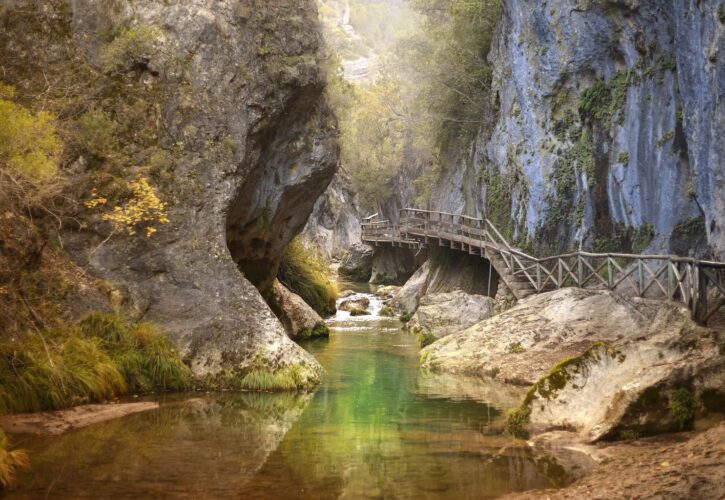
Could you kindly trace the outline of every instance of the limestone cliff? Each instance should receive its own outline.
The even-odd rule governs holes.
[[[514,240],[531,244],[540,253],[550,253],[580,246],[602,251],[660,251],[725,257],[725,147],[718,138],[725,124],[725,109],[722,105],[725,64],[723,54],[725,19],[722,2],[686,0],[651,2],[635,0],[505,0],[489,60],[494,71],[491,108],[498,112],[494,128],[483,130],[471,144],[453,151],[432,191],[430,206],[434,209],[480,215],[484,213]],[[396,195],[389,207],[410,201],[410,197]]]
[[[317,381],[322,369],[312,357],[287,338],[283,328],[255,287],[268,288],[275,277],[282,249],[302,229],[316,201],[332,179],[338,164],[336,122],[326,103],[323,74],[318,62],[320,39],[315,1],[277,0],[271,2],[198,0],[159,2],[152,0],[124,1],[15,1],[0,9],[7,26],[23,27],[26,32],[3,35],[3,59],[18,66],[2,78],[31,95],[45,91],[69,125],[83,109],[113,125],[105,152],[68,147],[65,172],[73,181],[77,201],[61,233],[66,250],[91,274],[108,281],[124,296],[124,307],[139,318],[159,324],[189,360],[195,374],[228,381],[263,363],[272,370],[297,365],[300,387]],[[154,236],[119,234],[100,213],[82,205],[94,193],[113,203],[122,203],[125,195],[120,186],[139,175],[146,175],[165,203],[169,223],[157,226]],[[105,127],[95,126],[90,132],[100,135]],[[46,89],[38,75],[46,74]]]

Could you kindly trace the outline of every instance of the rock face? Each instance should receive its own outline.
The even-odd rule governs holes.
[[[268,300],[270,306],[282,323],[289,337],[293,339],[303,338],[307,338],[315,336],[326,336],[328,332],[323,320],[302,298],[288,289],[277,280],[275,280]]]
[[[361,238],[360,214],[356,195],[353,191],[347,174],[340,168],[327,190],[317,201],[302,234],[306,240],[316,245],[328,259],[342,259],[348,249],[355,245],[360,244]],[[365,278],[355,281],[368,281],[369,275]]]
[[[539,254],[547,254],[580,246],[607,251],[667,251],[725,257],[725,171],[722,167],[725,145],[718,138],[725,125],[725,108],[720,104],[725,78],[725,23],[721,2],[688,0],[661,2],[598,0],[549,0],[545,8],[535,8],[525,0],[505,0],[489,59],[493,70],[491,107],[498,110],[493,129],[482,130],[472,143],[448,154],[453,160],[444,165],[439,179],[433,183],[429,208],[477,216],[487,214],[501,230],[511,230],[512,239],[527,239]],[[385,218],[414,197],[398,191],[386,205]],[[415,178],[415,173],[404,168],[400,177]]]
[[[368,298],[363,296],[353,296],[344,300],[339,304],[338,309],[340,310],[349,312],[351,316],[358,316],[365,315],[369,314],[369,310],[370,302]]]
[[[158,227],[158,232],[149,238],[117,234],[101,245],[112,230],[98,215],[78,231],[67,230],[63,235],[66,248],[89,272],[127,291],[128,304],[139,318],[159,324],[176,343],[196,374],[213,378],[245,375],[254,360],[263,360],[272,370],[298,364],[302,386],[317,382],[322,370],[314,358],[290,340],[254,285],[269,289],[275,276],[281,250],[301,230],[316,201],[332,179],[338,163],[335,121],[324,98],[324,79],[317,61],[320,42],[314,1],[281,0],[252,6],[251,2],[218,2],[213,0],[108,2],[81,0],[69,3],[44,1],[41,12],[57,25],[56,32],[72,32],[72,42],[52,52],[55,62],[77,44],[79,57],[68,62],[69,66],[90,65],[97,69],[104,67],[109,33],[132,38],[128,30],[142,38],[143,53],[133,53],[135,44],[118,45],[124,68],[107,76],[96,70],[99,79],[125,79],[127,86],[147,87],[156,93],[152,105],[158,114],[159,141],[149,151],[159,151],[168,161],[158,174],[159,195],[167,204],[169,223]]]
[[[494,269],[491,269],[491,279],[489,284],[489,268],[487,260],[460,252],[435,249],[429,259],[414,273],[397,294],[394,301],[394,306],[401,311],[411,313],[417,309],[420,298],[427,294],[451,292],[457,290],[474,295],[495,295],[500,281]]]
[[[406,326],[412,333],[419,333],[430,334],[437,338],[441,338],[451,334],[465,329],[472,325],[490,317],[493,313],[495,304],[492,298],[480,295],[473,295],[458,290],[448,293],[436,293],[427,295],[421,298],[417,310]]]
[[[402,285],[417,269],[417,261],[414,252],[406,248],[400,248],[384,245],[376,248],[373,255],[371,275],[369,282],[374,284],[395,285]]]
[[[340,276],[353,281],[362,282],[367,282],[370,278],[372,274],[373,256],[374,248],[368,245],[360,243],[356,243],[350,247],[344,255],[343,259],[338,269],[338,273]]]
[[[571,288],[529,297],[508,311],[436,342],[422,351],[424,367],[435,370],[481,376],[516,385],[533,385],[516,414],[522,427],[535,432],[564,428],[575,429],[587,441],[618,437],[625,431],[647,434],[679,429],[690,424],[698,408],[704,411],[722,411],[722,404],[717,404],[725,395],[725,361],[719,352],[723,333],[697,327],[689,318],[689,311],[675,304],[643,299],[623,299],[608,292],[587,291]]]

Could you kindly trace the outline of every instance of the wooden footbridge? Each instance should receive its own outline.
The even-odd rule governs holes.
[[[687,305],[697,323],[705,324],[725,303],[725,263],[700,260],[670,255],[642,255],[632,254],[575,252],[544,258],[536,258],[512,247],[488,219],[481,219],[455,214],[406,208],[400,211],[398,226],[386,220],[378,220],[376,216],[365,219],[362,224],[362,242],[374,245],[384,244],[418,249],[433,246],[449,248],[486,258],[517,299],[530,295],[571,286],[585,288],[610,290],[625,295],[677,301]]]

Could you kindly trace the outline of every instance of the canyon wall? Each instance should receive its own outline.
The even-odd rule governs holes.
[[[661,3],[634,0],[505,0],[489,60],[494,72],[489,113],[496,113],[495,127],[480,131],[475,141],[451,151],[430,198],[429,208],[480,216],[485,213],[510,239],[540,255],[581,247],[601,251],[665,252],[725,258],[725,146],[717,137],[725,128],[725,110],[722,104],[725,82],[724,46],[725,7],[717,1],[675,0]],[[387,205],[392,208],[410,201],[410,196],[395,196]],[[415,175],[403,168],[401,178]]]

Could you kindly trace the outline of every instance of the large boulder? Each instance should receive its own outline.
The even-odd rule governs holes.
[[[495,303],[493,299],[485,296],[468,294],[459,290],[453,292],[430,294],[421,298],[416,312],[406,326],[412,333],[418,334],[431,335],[437,338],[441,338],[464,329],[483,320],[488,318],[493,314]]]
[[[656,302],[624,299],[606,291],[589,291],[576,288],[565,288],[556,291],[532,296],[519,302],[517,306],[437,342],[427,348],[429,367],[449,372],[492,377],[503,382],[519,385],[532,385],[553,366],[563,358],[577,356],[597,342],[613,342],[626,336],[641,334],[649,325],[661,304]]]
[[[590,441],[681,429],[691,424],[693,418],[706,411],[723,411],[722,401],[725,396],[725,360],[720,353],[724,333],[699,327],[690,320],[688,310],[678,304],[637,298],[626,299],[605,291],[591,291],[569,288],[530,297],[504,313],[435,342],[422,351],[423,365],[429,369],[487,377],[518,385],[532,385],[523,402],[509,417],[509,427],[513,433],[538,432],[563,428],[575,430],[585,440]]]
[[[272,289],[268,298],[268,302],[275,313],[282,323],[289,337],[293,339],[300,339],[328,335],[328,330],[323,320],[318,313],[311,308],[300,296],[292,292],[283,285],[278,280],[274,280]]]
[[[342,261],[338,269],[338,273],[341,277],[346,278],[352,281],[361,282],[366,282],[370,279],[372,272],[372,267],[374,250],[371,246],[361,243],[357,243],[352,245],[344,256]]]
[[[397,293],[392,302],[393,306],[401,312],[411,314],[417,309],[420,298],[424,295],[427,288],[431,266],[430,261],[426,261],[406,282]]]

